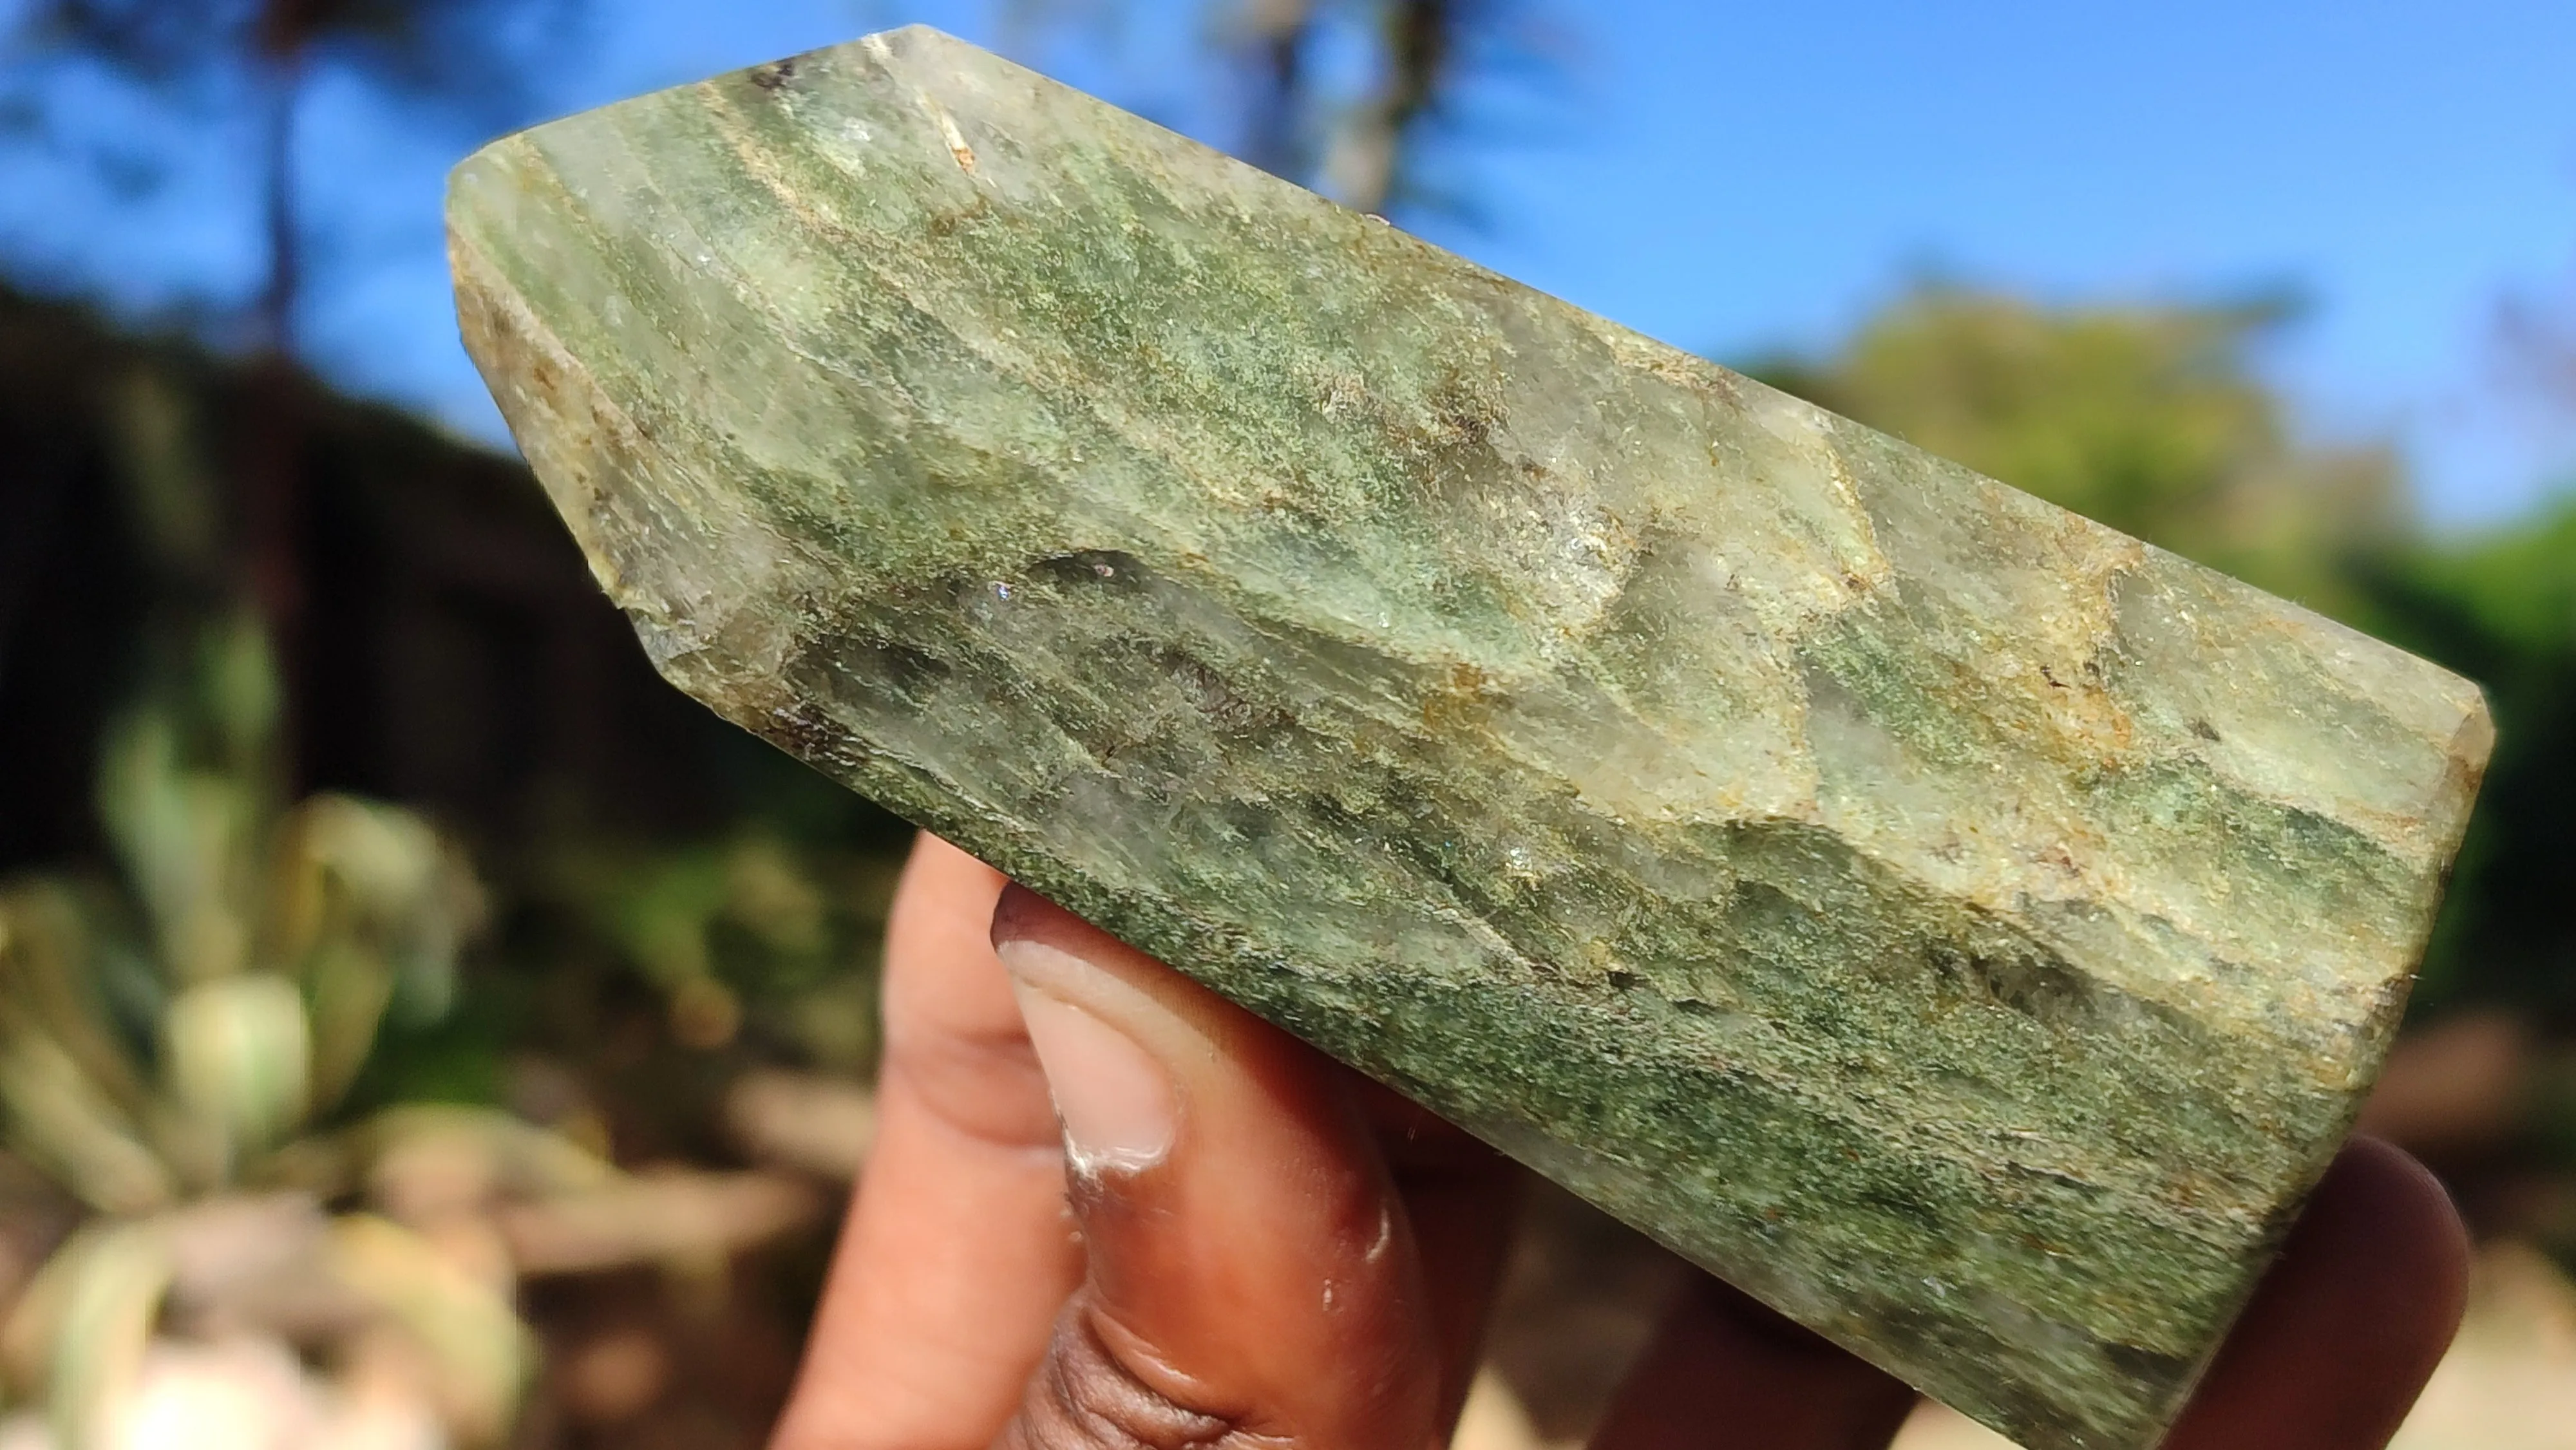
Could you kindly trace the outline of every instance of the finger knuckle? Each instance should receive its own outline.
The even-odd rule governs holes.
[[[1249,1441],[1235,1419],[1182,1404],[1143,1380],[1103,1341],[1085,1314],[1071,1313],[1059,1323],[1053,1348],[1032,1383],[1021,1415],[1003,1442],[1003,1450],[1230,1450]]]

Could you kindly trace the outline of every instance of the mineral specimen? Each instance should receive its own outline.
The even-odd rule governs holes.
[[[662,670],[715,709],[1446,1115],[1831,1338],[2032,1447],[2143,1447],[2170,1418],[2355,1115],[2399,1012],[2491,735],[2474,686],[2332,623],[1535,292],[950,38],[916,28],[629,102],[504,139],[458,169],[450,213],[463,331],[530,461]]]

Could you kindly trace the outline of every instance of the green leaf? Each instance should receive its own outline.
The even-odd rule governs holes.
[[[177,982],[203,981],[239,970],[245,963],[250,933],[242,910],[256,822],[257,793],[241,780],[184,769],[178,727],[164,711],[144,710],[126,718],[112,734],[102,762],[99,796],[102,818],[158,937],[165,966]]]
[[[49,1261],[9,1319],[7,1338],[14,1359],[38,1359],[49,1422],[57,1445],[81,1448],[110,1444],[118,1409],[130,1399],[173,1269],[167,1238],[157,1223],[97,1224],[79,1233]]]
[[[165,1022],[165,1076],[171,1096],[191,1120],[212,1129],[219,1145],[220,1171],[228,1178],[249,1156],[283,1141],[306,1118],[311,1092],[311,1046],[303,999],[291,982],[270,973],[252,973],[196,984],[173,1001]]]
[[[93,1208],[110,1214],[133,1214],[158,1208],[172,1201],[178,1189],[170,1168],[142,1139],[135,1125],[55,1039],[23,1032],[0,1046],[0,1102],[8,1109],[8,1144]]]
[[[394,995],[395,972],[382,956],[350,943],[332,943],[316,953],[307,968],[313,1053],[311,1107],[318,1113],[337,1104],[357,1077],[373,1048],[387,1007]]]
[[[379,989],[350,981],[333,988],[323,980],[331,972],[348,973],[362,956],[386,975],[376,1012],[398,1004],[415,1023],[443,1013],[452,997],[455,963],[462,942],[480,923],[483,903],[469,869],[426,823],[407,811],[348,797],[325,795],[308,800],[291,814],[282,832],[272,876],[268,953],[301,973],[316,993],[317,1013],[326,991],[358,990],[363,998]],[[357,1064],[334,1057],[321,1097],[334,1099]],[[337,1015],[351,1004],[332,1007],[331,1031],[358,1030],[357,1017]],[[362,1024],[370,1042],[378,1022],[371,1017]]]
[[[0,891],[0,1017],[13,1031],[41,1033],[72,1059],[103,1094],[129,1113],[139,1111],[148,1095],[141,1070],[119,1036],[101,998],[101,961],[111,953],[85,912],[79,892],[59,881],[33,880]]]
[[[500,1289],[471,1277],[420,1236],[386,1219],[357,1213],[337,1220],[332,1227],[330,1258],[334,1276],[387,1313],[424,1350],[436,1373],[440,1403],[451,1425],[469,1442],[495,1442],[506,1432],[535,1361],[536,1343]]]

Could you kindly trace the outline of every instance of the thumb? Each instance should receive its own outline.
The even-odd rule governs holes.
[[[1417,1254],[1385,1166],[1336,1069],[1312,1049],[1016,885],[997,907],[993,933],[1063,1124],[1069,1191],[1087,1253],[1087,1278],[1058,1319],[1052,1344],[1000,1446],[1015,1450],[1201,1446],[1238,1434],[1278,1447],[1427,1450],[1441,1438],[1441,1368]]]

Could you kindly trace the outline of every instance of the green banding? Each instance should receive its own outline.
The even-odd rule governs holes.
[[[665,673],[715,709],[1476,1132],[1818,1330],[2032,1447],[2142,1448],[2168,1421],[2348,1126],[2383,1052],[2487,743],[2476,690],[2420,661],[1518,286],[954,41],[917,29],[617,106],[499,142],[458,170],[451,227],[465,335],[540,477]]]

